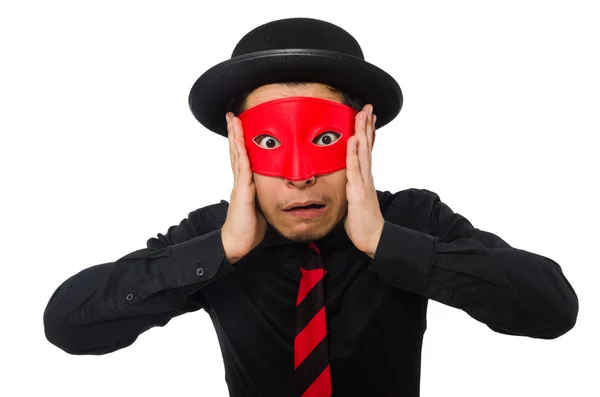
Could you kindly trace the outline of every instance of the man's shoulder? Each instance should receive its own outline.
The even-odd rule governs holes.
[[[188,213],[188,216],[182,220],[178,225],[171,225],[165,234],[158,233],[157,237],[150,238],[147,242],[147,248],[162,248],[169,245],[175,245],[186,241],[198,236],[200,236],[221,228],[225,221],[229,203],[222,199],[220,202],[202,207]]]
[[[201,207],[189,213],[187,218],[196,226],[208,229],[207,232],[213,230],[220,228],[223,224],[226,218],[229,203],[224,200],[220,200],[220,202]]]
[[[395,192],[377,190],[377,194],[382,214],[386,221],[415,229],[415,230],[428,231],[430,227],[430,222],[432,207],[439,198],[438,194],[428,189],[416,188],[411,188]]]
[[[222,227],[225,221],[229,204],[226,200],[221,200],[220,202],[204,206],[190,212],[188,214],[187,218],[181,221],[180,225],[174,230],[185,235],[190,229],[193,230],[193,235],[202,235],[216,230]]]
[[[421,188],[410,188],[396,192],[376,190],[381,209],[391,206],[390,205],[406,207],[427,206],[439,198],[438,194],[430,190]]]

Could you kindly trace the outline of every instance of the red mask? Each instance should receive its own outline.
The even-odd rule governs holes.
[[[307,97],[289,97],[263,103],[243,112],[239,117],[242,122],[246,147],[252,171],[269,176],[283,177],[289,180],[302,180],[318,175],[331,173],[346,168],[346,150],[348,138],[354,134],[355,118],[357,111],[340,103],[319,98]]]

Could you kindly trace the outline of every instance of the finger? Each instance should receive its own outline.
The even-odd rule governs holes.
[[[371,111],[370,111],[366,126],[367,126],[366,132],[367,132],[368,151],[371,153],[373,145],[373,140],[374,122],[375,114],[374,116],[372,104],[371,107]]]
[[[357,153],[357,143],[358,141],[356,136],[351,136],[347,142],[346,174],[349,185],[357,185],[363,183]]]
[[[361,127],[360,132],[357,134],[363,138],[359,140],[358,151],[358,158],[362,175],[362,178],[365,183],[369,182],[371,178],[371,158],[369,144],[368,139],[368,135],[372,133],[371,130],[371,117],[372,107],[369,105],[367,105],[366,113],[364,122]]]
[[[243,132],[241,122],[237,117],[233,117],[232,123],[234,124],[234,128],[236,137],[235,140],[237,144],[238,154],[237,158],[238,172],[238,184],[242,186],[246,186],[251,184],[252,178],[252,171],[251,171],[249,158],[246,150],[245,143],[243,137]]]
[[[374,188],[374,181],[372,169],[373,150],[376,133],[376,120],[377,116],[373,113],[371,119],[369,138],[370,142],[368,153],[369,155],[369,165],[368,180],[371,187]]]
[[[368,105],[365,105],[362,110],[358,113],[355,118],[354,135],[358,142],[359,148],[362,144],[366,144],[365,126],[367,121],[367,115]]]
[[[231,113],[229,113],[228,121],[227,126],[227,138],[229,142],[229,150],[231,165],[231,169],[233,172],[233,183],[234,187],[237,183],[238,177],[238,151],[235,142],[235,130],[232,121]]]
[[[371,148],[371,153],[374,146],[374,142],[376,137],[376,121],[377,117],[375,114],[373,117],[373,136]],[[371,155],[372,157],[372,154]]]
[[[227,129],[227,134],[229,149],[231,167],[234,172],[235,172],[235,158],[237,155],[234,143],[233,135],[234,136],[231,126],[230,117],[230,112],[226,113]]]
[[[228,134],[227,135],[229,146],[230,160],[232,168],[233,170],[235,163],[235,159],[237,155],[235,146],[234,141],[234,134],[233,127],[231,123],[231,114],[230,112],[226,113],[227,126],[227,130]]]
[[[236,139],[236,133],[234,121],[232,116],[229,123],[230,134],[231,144],[233,152],[233,160],[232,167],[234,174],[234,186],[237,186],[239,177],[239,150]]]
[[[367,115],[368,106],[366,104],[361,111],[356,115],[355,120],[355,131],[353,140],[355,145],[348,148],[352,150],[352,155],[349,161],[356,162],[356,164],[353,169],[360,173],[363,165],[361,163],[359,153],[362,146],[366,145],[365,126]],[[354,183],[362,183],[363,178],[361,173],[356,179],[356,175],[352,175],[354,178]]]
[[[368,103],[365,107],[366,115],[366,117],[364,125],[365,143],[367,144],[365,146],[368,150],[369,144],[369,136],[368,138],[369,130],[370,126],[372,122],[372,107]]]
[[[238,156],[238,170],[239,174],[238,179],[238,184],[241,186],[247,186],[251,184],[252,178],[252,173],[250,167],[249,159],[246,151],[244,143],[240,140],[237,141],[239,151]]]

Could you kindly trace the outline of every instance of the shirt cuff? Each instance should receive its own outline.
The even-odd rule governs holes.
[[[196,283],[205,283],[209,281],[213,281],[229,273],[234,269],[230,262],[226,258],[221,236],[221,228],[218,229],[175,245],[171,247],[170,261],[173,271],[173,276],[176,288]]]
[[[385,221],[381,236],[373,260],[373,270],[385,284],[404,289],[417,294],[424,290],[431,266],[432,266],[436,240],[434,236]]]

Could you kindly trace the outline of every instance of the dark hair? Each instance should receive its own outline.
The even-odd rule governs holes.
[[[345,90],[336,88],[329,85],[325,84],[331,91],[337,93],[340,99],[343,104],[352,108],[360,112],[364,106],[363,101],[356,95]],[[227,112],[233,112],[235,116],[239,116],[242,112],[246,110],[246,100],[248,96],[253,90],[249,90],[233,98],[229,103],[227,108]],[[300,81],[287,81],[277,83],[288,87],[294,87],[307,85],[308,82]]]

